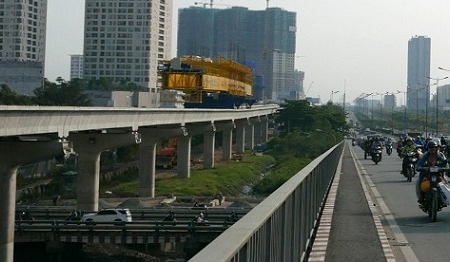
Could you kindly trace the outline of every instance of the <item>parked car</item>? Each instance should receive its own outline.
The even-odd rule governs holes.
[[[95,213],[88,213],[84,215],[83,214],[82,221],[87,222],[132,222],[132,217],[130,212],[129,209],[103,209]]]

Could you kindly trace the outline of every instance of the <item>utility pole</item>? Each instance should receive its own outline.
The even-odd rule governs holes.
[[[346,85],[346,81],[344,78],[344,86],[343,101],[343,109],[345,115],[345,103],[346,93],[345,89]]]

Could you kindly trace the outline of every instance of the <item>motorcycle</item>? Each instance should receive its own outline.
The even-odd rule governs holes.
[[[401,155],[403,148],[404,147],[398,146],[397,149],[397,153],[400,158],[403,158],[402,153]]]
[[[423,201],[421,208],[429,217],[432,222],[436,222],[437,218],[437,212],[442,210],[442,208],[447,206],[450,202],[448,189],[442,187],[448,187],[444,178],[444,172],[448,172],[450,168],[446,167],[439,167],[433,166],[431,167],[423,167],[417,168],[417,171],[421,171],[426,172],[425,176],[420,187],[423,194],[424,194]],[[444,192],[443,190],[448,191]]]
[[[393,150],[393,148],[392,143],[388,143],[387,145],[386,143],[386,151],[387,155],[391,155]]]
[[[374,146],[376,147],[372,148],[371,157],[372,157],[372,161],[374,161],[376,165],[381,161],[382,155],[382,147],[380,146]]]
[[[405,156],[407,163],[404,176],[406,177],[408,182],[410,182],[412,181],[412,177],[414,177],[416,173],[415,167],[418,161],[417,152],[413,151],[409,151],[411,152],[407,152],[406,156]]]

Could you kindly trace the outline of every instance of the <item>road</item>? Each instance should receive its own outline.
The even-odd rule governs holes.
[[[428,216],[419,208],[416,199],[415,188],[415,183],[418,176],[414,177],[412,182],[407,182],[405,178],[400,174],[401,164],[401,160],[395,153],[388,157],[384,152],[382,161],[376,166],[370,159],[364,160],[363,150],[356,146],[351,147],[357,158],[357,164],[361,166],[362,175],[366,174],[371,193],[373,203],[378,206],[386,234],[396,258],[396,261],[449,261],[449,256],[446,244],[450,242],[450,208],[446,207],[442,211],[438,212],[437,222],[430,222]]]

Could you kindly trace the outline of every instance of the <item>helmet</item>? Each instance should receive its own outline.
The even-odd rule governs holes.
[[[413,142],[412,138],[411,137],[407,137],[406,140],[406,142],[410,141]]]
[[[430,190],[431,184],[429,180],[428,179],[424,179],[421,184],[421,191],[424,192],[428,192]]]
[[[433,147],[437,147],[440,145],[435,141],[432,140],[427,143],[427,148]]]

